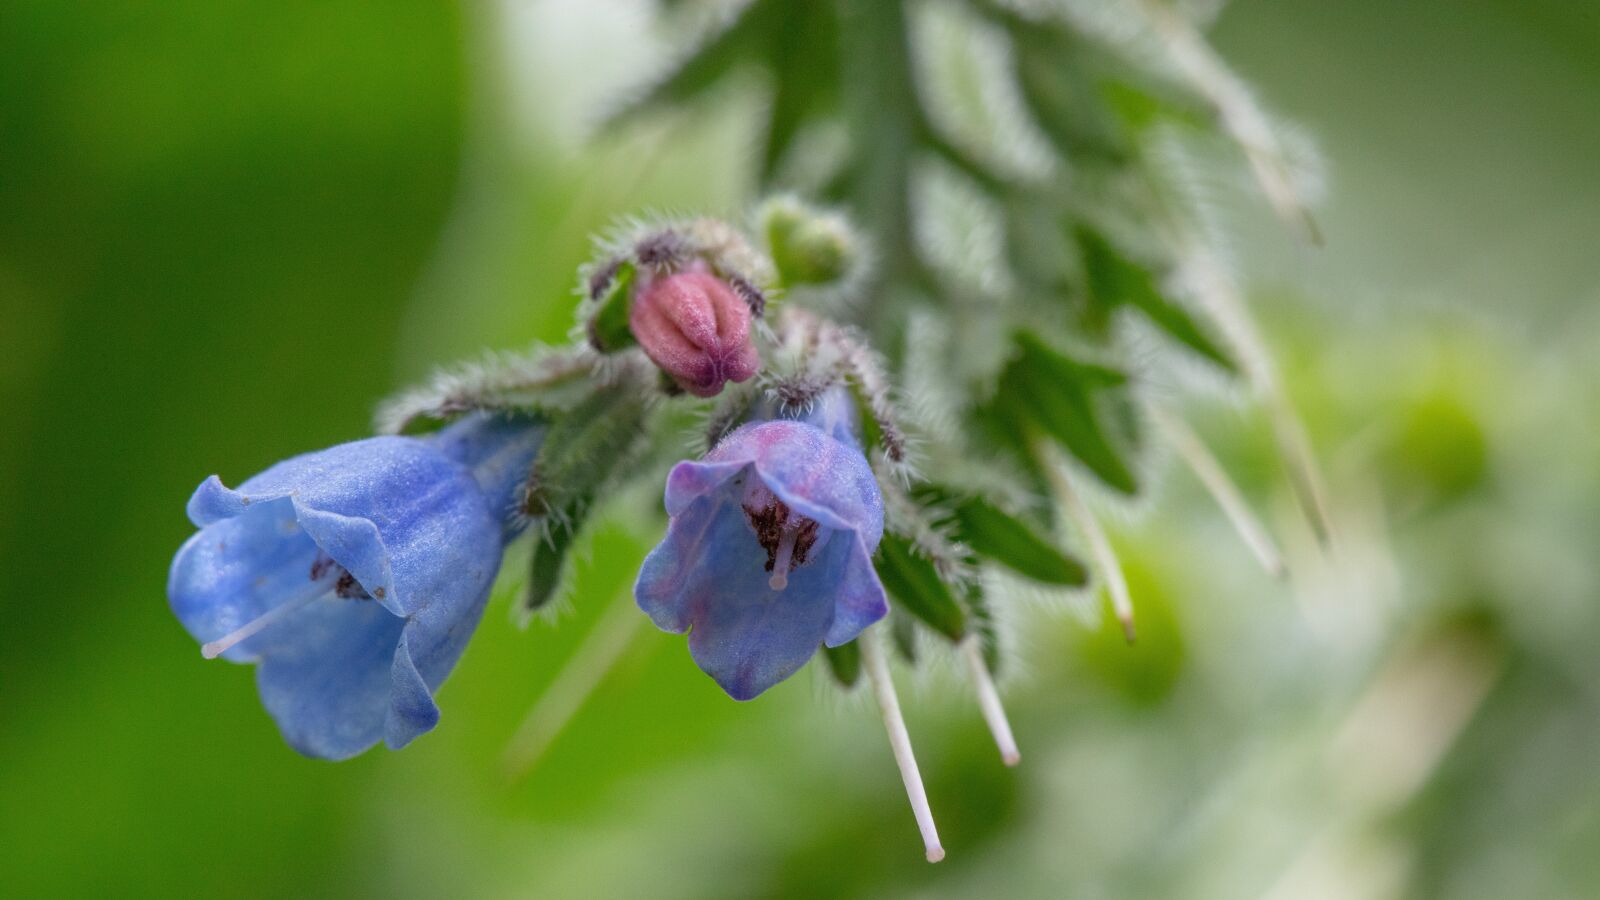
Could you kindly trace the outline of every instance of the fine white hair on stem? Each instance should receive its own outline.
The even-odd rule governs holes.
[[[1147,405],[1150,419],[1164,435],[1168,444],[1190,469],[1227,517],[1247,547],[1266,571],[1274,577],[1283,578],[1287,573],[1283,555],[1261,521],[1250,508],[1239,489],[1204,443],[1184,420],[1158,402],[1150,401]]]
[[[896,693],[882,646],[882,628],[875,626],[859,637],[864,665],[882,716],[892,750],[925,846],[926,857],[929,862],[939,862],[944,858],[945,852],[940,841]]]

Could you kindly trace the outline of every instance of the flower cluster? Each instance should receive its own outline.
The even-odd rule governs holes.
[[[1226,275],[1187,217],[1173,212],[1172,187],[1142,163],[1167,136],[1150,124],[1187,122],[1195,97],[1223,109],[1224,135],[1241,140],[1277,207],[1304,220],[1269,132],[1187,23],[1163,12],[1147,22],[1151,39],[1178,49],[1178,69],[1065,71],[1053,66],[1105,34],[1083,31],[1082,13],[1024,13],[1012,3],[929,4],[931,20],[907,24],[901,2],[858,3],[856,28],[843,29],[831,3],[783,7],[839,61],[890,67],[887,80],[823,68],[787,82],[789,62],[768,59],[787,94],[764,157],[771,183],[811,118],[840,117],[861,141],[812,187],[847,204],[858,219],[783,193],[760,204],[748,230],[710,218],[634,223],[603,240],[581,277],[571,341],[444,371],[380,408],[378,435],[284,461],[230,489],[212,476],[188,504],[197,531],[176,553],[167,590],[172,610],[209,657],[256,665],[261,701],[293,748],[312,756],[341,760],[383,742],[398,749],[439,723],[435,695],[478,626],[509,544],[527,540],[531,562],[516,609],[523,618],[570,590],[569,554],[597,507],[629,496],[629,481],[664,487],[666,535],[642,563],[633,592],[638,609],[665,633],[686,634],[691,659],[734,700],[753,700],[821,656],[842,689],[869,680],[931,861],[944,856],[889,672],[889,647],[910,664],[923,634],[961,663],[1005,764],[1021,759],[994,680],[1009,653],[998,624],[1014,597],[1053,601],[1101,584],[1130,641],[1135,637],[1132,600],[1088,498],[1136,495],[1147,485],[1151,442],[1165,443],[1201,477],[1269,570],[1282,571],[1276,548],[1215,461],[1173,410],[1141,391],[1135,340],[1159,333],[1176,350],[1171,365],[1210,367],[1210,378],[1238,376],[1261,392],[1309,519],[1326,531],[1310,455]],[[913,93],[907,34],[939,46],[974,34],[1013,53],[1015,82],[979,92],[1013,101],[974,111],[987,125],[975,128],[938,102],[937,82]],[[778,47],[773,2],[749,5],[640,103],[672,103],[704,89],[729,47]],[[675,454],[685,413],[703,417],[705,452],[684,461]],[[1029,154],[982,141],[1019,130],[1050,146]],[[1064,193],[1047,176],[1065,162],[1081,163],[1082,193]],[[880,131],[907,136],[905,143],[881,147],[867,137]],[[1158,242],[1125,226],[1157,220]],[[1002,222],[965,220],[972,209],[998,211]],[[997,235],[994,251],[975,260],[971,247]],[[1088,565],[1069,550],[1068,535],[1087,549]]]

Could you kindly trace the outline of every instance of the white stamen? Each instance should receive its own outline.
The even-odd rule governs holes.
[[[945,854],[937,833],[923,784],[880,642],[879,628],[874,627],[859,638],[863,660],[881,712],[892,749],[915,817],[925,845],[926,857],[931,864],[941,861]]]
[[[300,594],[291,598],[225,636],[205,644],[201,648],[202,656],[207,659],[213,659],[294,612],[323,597],[331,596],[333,592],[326,580],[312,581]]]
[[[769,580],[769,585],[773,590],[782,592],[786,588],[794,549],[799,529],[786,526],[783,530],[777,550],[773,568],[773,573]]]
[[[1166,433],[1170,444],[1189,467],[1226,515],[1243,541],[1266,571],[1275,577],[1283,577],[1286,573],[1286,566],[1276,545],[1258,518],[1253,514],[1241,493],[1217,460],[1186,422],[1159,404],[1150,404],[1150,413],[1155,424]]]
[[[961,646],[962,653],[968,663],[982,713],[991,732],[1004,763],[1008,767],[1017,765],[1020,761],[1020,755],[1005,711],[992,678],[983,659],[979,640],[974,637],[963,642]]]

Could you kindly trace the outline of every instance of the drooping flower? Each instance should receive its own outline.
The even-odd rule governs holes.
[[[474,414],[426,437],[373,437],[282,461],[230,490],[214,475],[201,484],[188,504],[188,515],[199,529],[177,552],[168,578],[170,608],[211,657],[256,664],[260,698],[288,742],[303,754],[332,759],[349,758],[382,740],[396,750],[435,726],[440,714],[432,695],[452,668],[481,616],[506,543],[521,527],[516,495],[544,433],[544,426],[531,420]]]
[[[727,381],[744,382],[760,369],[760,358],[751,341],[751,309],[733,288],[707,271],[687,270],[648,281],[639,289],[629,312],[629,327],[647,355],[689,393],[703,398],[718,395]]]
[[[849,642],[888,612],[885,594],[871,561],[883,531],[883,504],[877,482],[860,448],[850,396],[841,388],[833,388],[802,417],[749,422],[730,434],[701,460],[680,462],[670,473],[664,496],[671,519],[666,537],[645,559],[634,591],[637,603],[663,631],[689,634],[689,649],[696,663],[736,700],[749,700],[800,669],[823,643],[832,648]]]

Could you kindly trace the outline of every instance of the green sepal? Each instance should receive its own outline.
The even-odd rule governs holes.
[[[1158,290],[1155,277],[1149,270],[1121,254],[1101,235],[1079,225],[1074,229],[1074,238],[1081,255],[1088,292],[1093,303],[1106,310],[1125,304],[1135,307],[1159,328],[1181,343],[1230,372],[1237,372],[1237,365],[1229,355],[1202,327],[1184,306],[1166,297]]]
[[[590,317],[586,326],[591,345],[602,353],[613,353],[632,346],[637,342],[629,325],[632,297],[632,288],[636,275],[636,267],[632,261],[621,261],[603,292],[590,306]]]
[[[948,586],[938,574],[931,562],[914,553],[911,543],[897,535],[885,534],[879,546],[876,569],[885,588],[901,609],[915,616],[931,628],[955,642],[966,635],[966,614]]]
[[[843,687],[848,688],[854,686],[860,678],[862,663],[859,644],[854,640],[838,647],[822,647],[824,657],[827,661],[830,672],[836,681]]]

